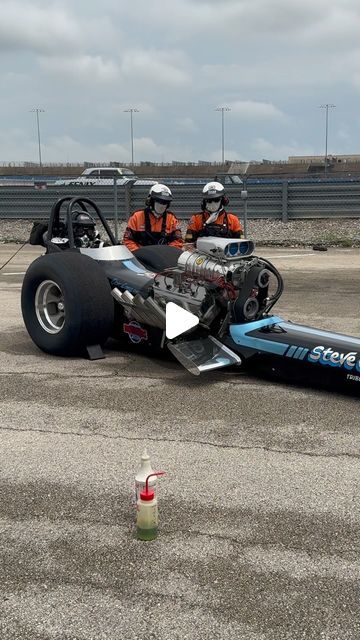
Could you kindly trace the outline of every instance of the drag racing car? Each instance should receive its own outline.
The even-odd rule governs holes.
[[[86,355],[92,359],[104,357],[102,348],[110,336],[125,346],[151,353],[169,352],[190,372],[195,375],[229,366],[241,368],[257,373],[318,385],[326,384],[348,388],[358,394],[360,387],[360,339],[296,324],[271,313],[283,290],[283,279],[275,266],[266,259],[254,256],[254,243],[249,239],[199,238],[196,246],[182,250],[164,245],[143,247],[133,254],[125,246],[118,243],[98,206],[88,198],[67,196],[58,200],[52,208],[48,225],[38,226],[30,241],[45,245],[45,253],[30,264],[23,281],[21,300],[22,313],[28,333],[36,345],[47,353],[65,356]],[[98,231],[98,223],[103,226],[104,238]]]

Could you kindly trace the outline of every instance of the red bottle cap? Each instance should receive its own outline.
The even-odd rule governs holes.
[[[140,492],[140,499],[143,501],[150,501],[154,499],[154,491],[150,490],[151,491],[145,491],[147,490]]]
[[[165,475],[165,471],[159,471],[148,475],[146,479],[145,487],[145,491],[141,491],[140,494],[140,499],[143,501],[150,501],[154,499],[155,494],[153,490],[149,490],[148,482],[150,477],[157,476],[157,477]]]

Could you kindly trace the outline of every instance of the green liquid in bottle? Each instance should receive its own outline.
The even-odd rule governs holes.
[[[157,527],[149,528],[146,529],[137,527],[137,537],[139,540],[148,541],[155,539],[157,536]]]

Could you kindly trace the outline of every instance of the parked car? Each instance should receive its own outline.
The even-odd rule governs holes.
[[[60,179],[56,180],[54,184],[59,186],[63,186],[67,185],[72,186],[107,185],[112,184],[115,177],[118,185],[124,185],[131,181],[132,181],[137,185],[151,185],[156,184],[157,180],[139,179],[134,172],[127,168],[101,167],[92,167],[84,170],[78,178]]]

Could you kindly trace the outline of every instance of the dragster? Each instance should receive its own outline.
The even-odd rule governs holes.
[[[256,374],[267,375],[287,381],[346,389],[358,395],[360,388],[360,339],[293,323],[271,312],[283,291],[283,279],[276,267],[268,260],[254,255],[254,244],[250,239],[199,238],[196,246],[182,250],[162,245],[143,247],[133,254],[125,246],[118,244],[103,214],[95,203],[88,198],[67,196],[57,201],[52,208],[48,225],[39,226],[31,242],[43,244],[47,251],[30,265],[24,278],[21,297],[22,314],[29,335],[39,348],[50,354],[66,356],[86,354],[91,358],[104,357],[102,348],[109,337],[117,339],[121,345],[153,354],[168,351],[191,373],[197,375],[230,366]],[[105,239],[100,235],[97,226],[100,222],[105,230]]]

